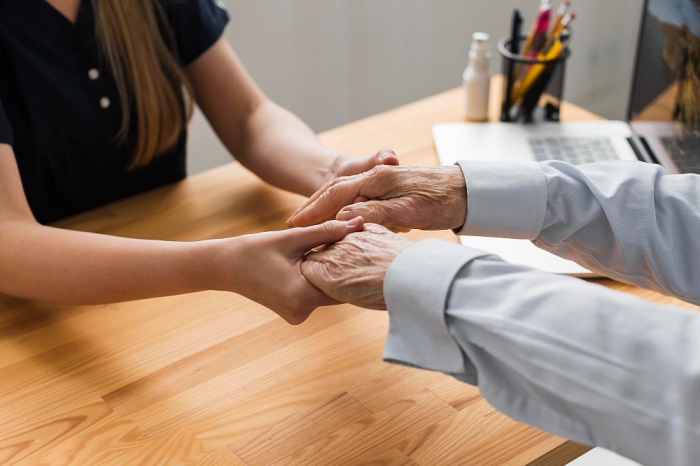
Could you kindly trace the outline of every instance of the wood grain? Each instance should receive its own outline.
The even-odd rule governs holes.
[[[381,352],[388,325],[387,314],[344,305],[320,310],[301,326],[289,326],[264,307],[231,293],[208,292],[103,306],[62,306],[0,296],[0,464],[114,465],[151,464],[241,465],[246,464],[487,465],[562,464],[586,449],[510,419],[493,410],[474,388],[443,374],[382,363]],[[266,185],[236,164],[229,164],[178,183],[59,222],[58,227],[130,237],[188,241],[285,228],[284,221],[304,199]],[[437,164],[430,128],[437,122],[461,121],[461,90],[456,89],[320,134],[321,141],[348,154],[369,155],[384,147],[394,148],[404,164]],[[599,283],[658,302],[691,307],[685,303],[608,280]],[[591,119],[594,115],[566,104],[561,114],[567,119]],[[408,235],[415,240],[431,237],[455,240],[450,232],[413,232]],[[492,117],[498,113],[498,97],[492,99]]]
[[[401,446],[411,440],[413,436],[419,434],[430,426],[454,415],[455,409],[428,390],[397,402],[377,414],[372,414],[352,424],[336,430],[298,450],[275,464],[282,465],[305,465],[352,464],[361,463],[389,448],[402,450]]]

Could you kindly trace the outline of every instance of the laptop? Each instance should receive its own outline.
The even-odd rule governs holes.
[[[513,160],[563,160],[573,164],[618,160],[637,160],[660,164],[670,173],[700,173],[700,127],[697,120],[700,115],[700,63],[690,57],[687,44],[700,48],[700,0],[646,0],[639,40],[627,121],[599,121],[523,124],[519,123],[444,123],[433,126],[433,136],[441,165],[452,165],[458,160],[502,160],[506,163]],[[556,273],[578,276],[594,276],[592,272],[571,261],[560,258],[538,248],[526,240],[461,236],[463,244],[493,252],[508,261]],[[693,51],[692,57],[697,57],[698,51]]]

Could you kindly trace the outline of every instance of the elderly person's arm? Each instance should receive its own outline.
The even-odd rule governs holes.
[[[459,234],[531,239],[539,247],[579,263],[589,269],[622,281],[676,296],[689,302],[700,303],[700,289],[697,285],[700,274],[700,263],[692,252],[700,250],[700,175],[668,175],[660,166],[639,162],[613,162],[574,166],[559,162],[532,163],[460,162],[463,174],[461,179],[455,175],[457,167],[380,167],[362,175],[340,178],[316,195],[289,220],[290,225],[302,226],[335,216],[341,220],[361,216],[368,222],[382,223],[392,229],[458,229]],[[353,203],[356,199],[369,201]],[[463,199],[459,203],[460,189]]]
[[[307,255],[301,270],[310,281],[333,298],[372,308],[388,307],[391,324],[383,357],[390,361],[442,371],[476,385],[493,405],[512,417],[575,440],[603,446],[646,464],[700,464],[700,410],[697,403],[700,390],[700,316],[694,312],[661,306],[570,277],[551,275],[507,263],[491,254],[447,242],[430,240],[415,244],[380,227],[368,225],[365,232],[352,234],[326,249]],[[666,175],[659,167],[639,163],[603,164],[575,167],[557,163],[520,165],[462,164],[469,194],[469,211],[463,231],[534,239],[538,244],[633,283],[652,287],[698,303],[698,237],[700,213],[700,177],[693,175]],[[417,183],[391,199],[416,199],[421,187]],[[373,202],[352,205],[360,210],[384,202],[376,197]],[[369,193],[367,176],[361,191]],[[400,220],[403,209],[397,209],[394,218]]]
[[[333,298],[372,308],[389,307],[390,327],[383,355],[386,361],[445,372],[480,388],[481,393],[497,409],[518,420],[583,443],[602,446],[645,464],[681,465],[700,464],[700,410],[697,403],[700,390],[700,313],[659,305],[574,278],[552,275],[504,262],[491,254],[435,239],[414,243],[377,225],[366,225],[366,231],[349,235],[343,241],[307,256],[301,270],[310,281]]]

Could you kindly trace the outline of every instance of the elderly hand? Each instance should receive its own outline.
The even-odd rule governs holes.
[[[360,218],[350,222],[333,221],[311,227],[253,234],[229,239],[237,246],[229,249],[222,258],[222,263],[237,264],[234,270],[230,270],[231,285],[227,288],[259,303],[267,307],[292,324],[299,324],[306,320],[317,307],[338,303],[312,285],[302,274],[301,269],[302,260],[307,253],[316,247],[341,240],[349,233],[362,230],[364,223]]]
[[[297,210],[287,222],[289,226],[309,226],[334,217],[342,221],[362,216],[367,223],[378,223],[393,230],[407,230],[413,228],[428,230],[437,230],[459,228],[466,219],[467,197],[465,179],[459,166],[437,167],[405,166],[377,166],[367,172],[352,176],[337,178],[313,195],[302,207]]]
[[[349,234],[340,241],[308,254],[302,263],[302,273],[309,281],[329,296],[337,300],[372,309],[386,309],[383,290],[384,280],[388,267],[401,252],[413,243],[406,238],[392,232],[379,225],[367,224],[364,231]]]

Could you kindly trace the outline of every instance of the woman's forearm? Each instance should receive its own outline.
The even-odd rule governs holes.
[[[267,307],[292,324],[302,323],[317,307],[337,303],[305,280],[301,272],[300,262],[308,251],[340,240],[348,234],[362,230],[363,221],[340,222],[336,221],[310,227],[252,234],[229,238],[186,243],[131,239],[64,230],[43,226],[26,216],[3,216],[0,211],[0,293],[32,299],[71,304],[98,304],[210,290],[228,291],[242,295]]]
[[[178,294],[209,289],[227,289],[227,278],[221,263],[223,253],[229,247],[235,247],[235,239],[217,240],[187,243],[131,239],[64,230],[40,225],[32,221],[23,219],[0,221],[0,292],[19,297],[71,304],[98,304]]]
[[[243,165],[267,182],[286,190],[307,196],[319,189],[335,170],[334,164],[339,162],[339,154],[320,143],[311,129],[292,113],[270,101],[265,99],[247,119],[240,141],[234,138],[224,138],[225,144]]]

